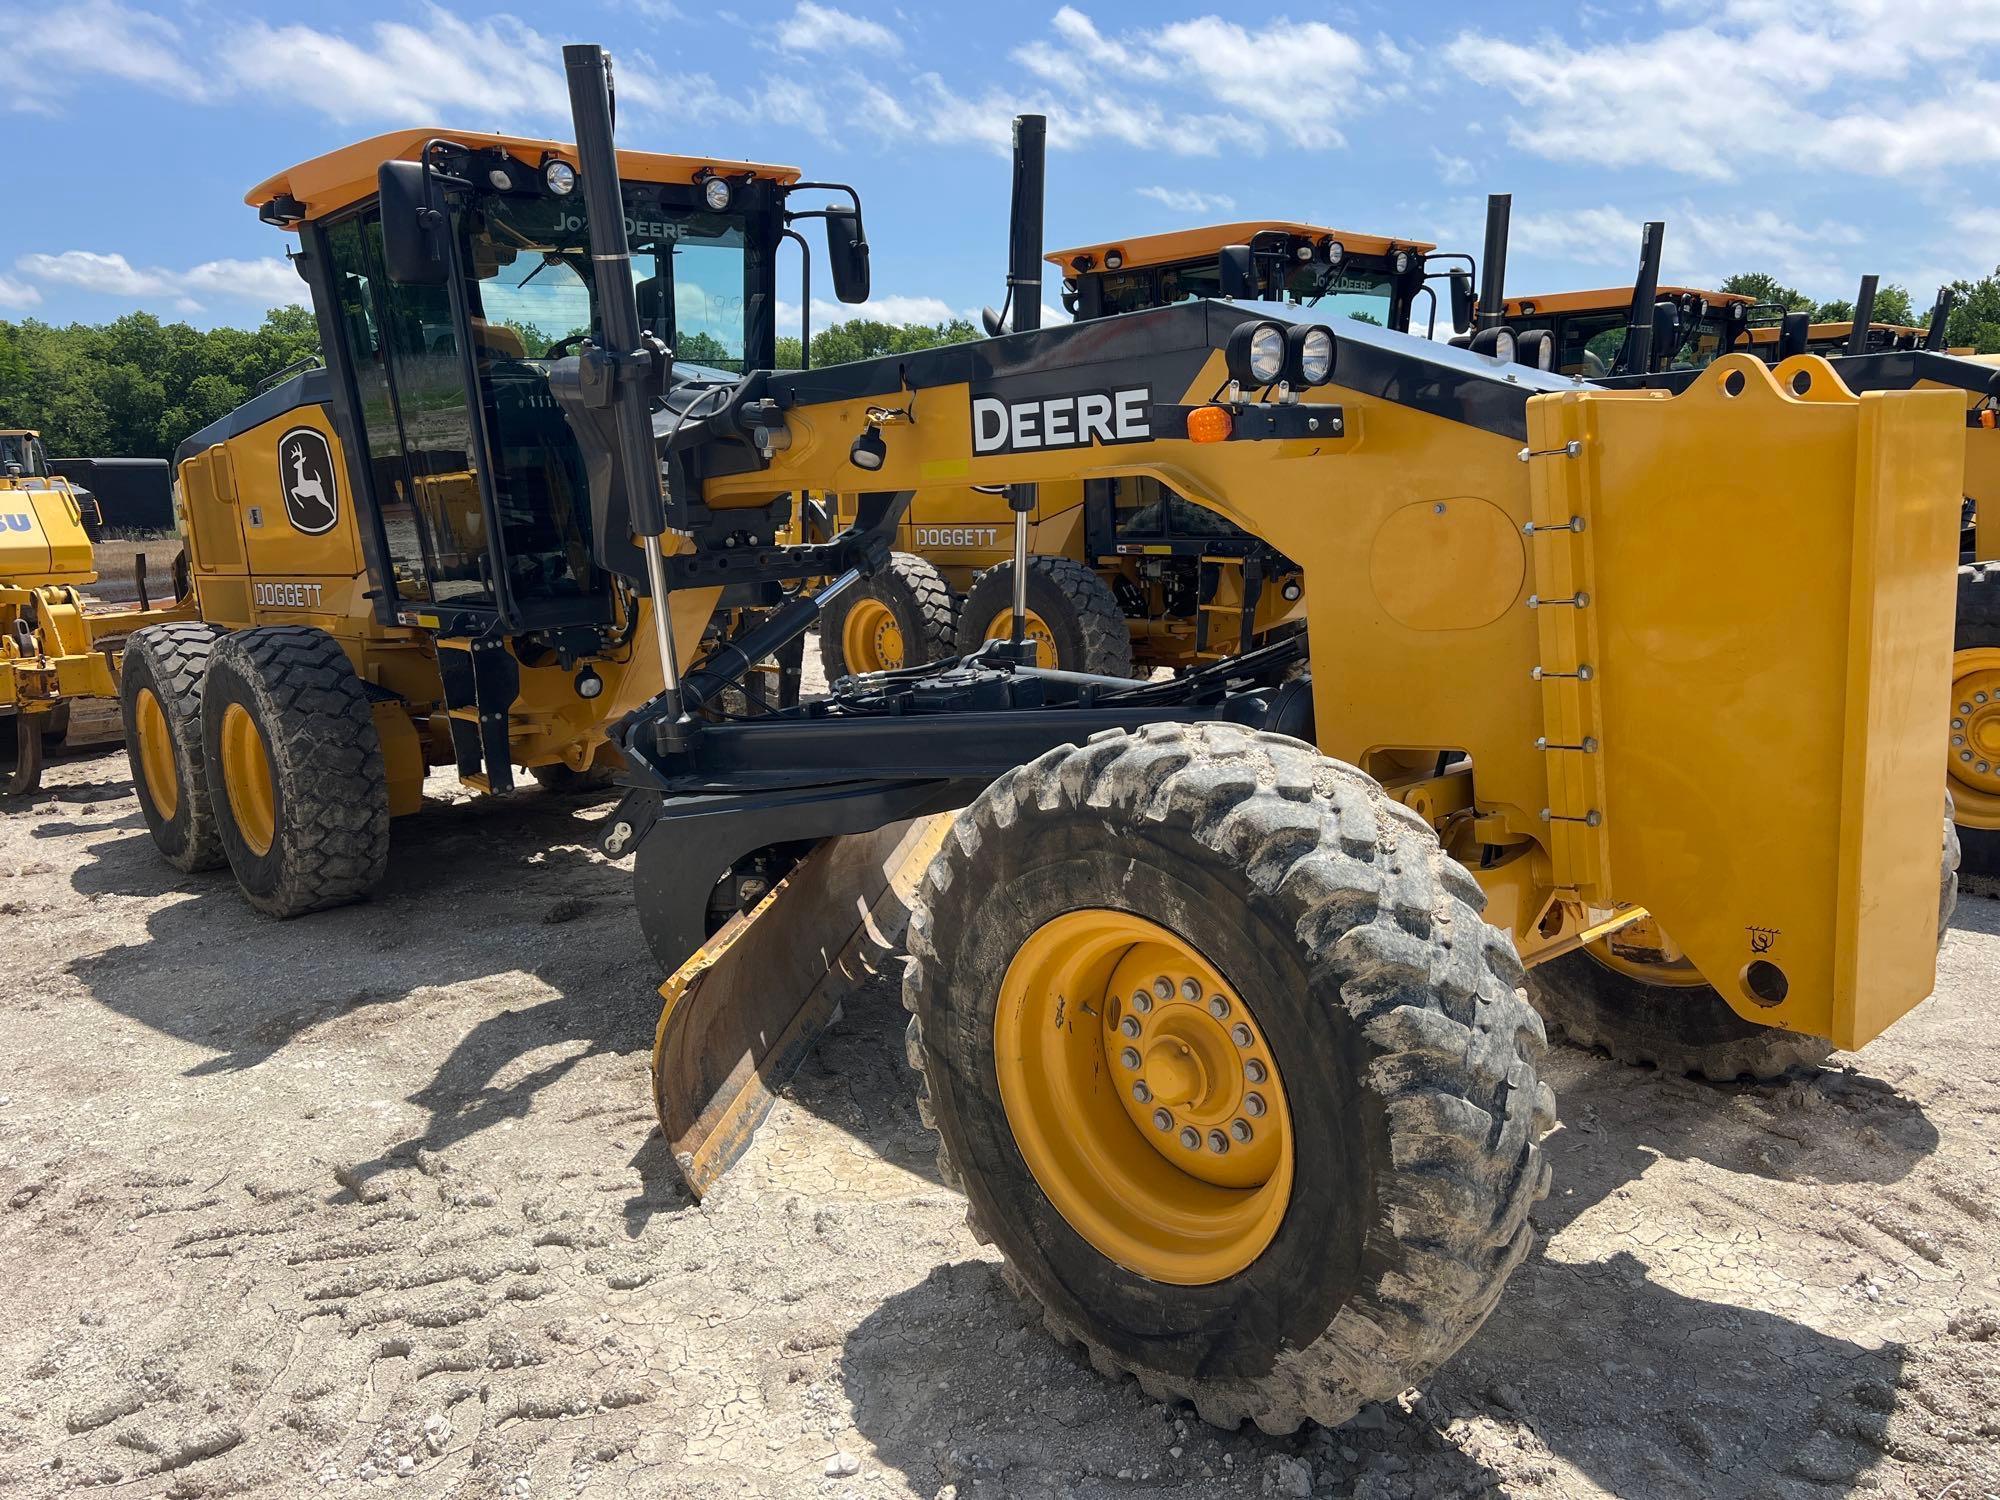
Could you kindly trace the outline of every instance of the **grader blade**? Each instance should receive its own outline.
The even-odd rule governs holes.
[[[900,943],[917,882],[948,831],[950,815],[938,815],[826,841],[796,867],[749,913],[735,916],[660,987],[665,1005],[657,1029],[652,1074],[657,1115],[679,1173],[697,1199],[741,1156],[782,1088],[854,991],[882,971]]]

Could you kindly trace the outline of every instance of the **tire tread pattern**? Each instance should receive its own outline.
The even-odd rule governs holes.
[[[205,769],[205,744],[202,727],[202,694],[207,666],[223,632],[215,625],[197,621],[156,624],[132,632],[122,648],[120,694],[125,741],[135,787],[144,782],[133,706],[139,685],[135,677],[143,662],[166,717],[174,749],[181,801],[187,810],[185,841],[177,851],[160,844],[162,854],[173,867],[192,873],[220,868],[226,861]],[[150,827],[156,814],[141,802]]]
[[[1097,572],[1082,563],[1066,557],[1040,556],[1030,557],[1031,593],[1035,576],[1044,580],[1063,600],[1069,628],[1081,643],[1079,660],[1057,662],[1062,669],[1116,677],[1133,677],[1135,669],[1130,628],[1114,594]],[[974,581],[958,620],[957,654],[968,655],[984,642],[986,629],[998,611],[1012,607],[1012,563],[1006,562],[987,570]],[[1063,625],[1051,620],[1052,627],[1061,630]]]
[[[949,658],[956,649],[958,617],[953,592],[941,571],[925,557],[905,552],[892,552],[881,570],[857,584],[843,599],[837,601],[833,617],[822,621],[820,632],[821,665],[828,684],[851,674],[843,655],[841,631],[849,607],[863,597],[875,596],[895,612],[906,637],[906,666]],[[917,656],[908,655],[913,629]]]
[[[1002,1274],[1060,1340],[1081,1345],[1100,1372],[1133,1375],[1149,1396],[1190,1400],[1207,1422],[1232,1427],[1248,1417],[1269,1433],[1291,1432],[1307,1419],[1334,1426],[1428,1374],[1476,1331],[1533,1241],[1529,1210],[1549,1189],[1540,1140],[1555,1121],[1555,1099],[1536,1071],[1546,1043],[1542,1023],[1521,992],[1522,970],[1507,936],[1482,921],[1483,893],[1470,875],[1443,853],[1429,827],[1359,771],[1327,759],[1302,742],[1225,723],[1105,732],[1082,747],[1062,747],[1003,776],[962,816],[926,875],[909,934],[907,1055],[919,1074],[919,1110],[927,1125],[939,1129],[929,1070],[945,1066],[926,1049],[923,1024],[941,968],[936,939],[954,909],[978,897],[980,849],[1033,807],[1101,809],[1111,829],[1128,820],[1174,821],[1291,918],[1310,970],[1329,971],[1341,1006],[1361,1030],[1372,1058],[1364,1082],[1384,1109],[1390,1152],[1378,1165],[1379,1201],[1363,1259],[1378,1270],[1308,1346],[1281,1350],[1265,1375],[1195,1377],[1126,1361],[1038,1296],[1010,1264]],[[939,1171],[947,1185],[964,1186],[948,1126],[939,1130]],[[973,1206],[967,1224],[983,1243],[993,1239]]]

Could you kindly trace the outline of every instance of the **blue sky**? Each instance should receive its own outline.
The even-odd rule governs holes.
[[[587,0],[510,12],[409,0],[229,6],[206,0],[102,0],[0,5],[11,69],[0,107],[11,208],[0,220],[0,317],[102,320],[136,307],[201,323],[254,323],[268,304],[303,299],[281,256],[286,240],[240,203],[248,186],[293,161],[405,123],[563,134],[562,42],[600,40],[619,59],[621,145],[790,163],[861,187],[874,254],[877,313],[933,320],[1001,298],[1010,117],[1031,108],[1051,117],[1048,237],[1052,247],[1236,217],[1291,217],[1477,250],[1485,192],[1515,194],[1510,291],[1629,281],[1641,219],[1666,218],[1666,279],[1701,284],[1740,269],[1766,269],[1820,297],[1847,296],[1866,270],[1904,284],[1925,304],[1941,279],[1990,273],[2000,259],[2000,0],[1640,0],[1636,3],[1293,4],[1275,9],[1081,0],[1074,4],[776,0],[737,12],[679,0]]]

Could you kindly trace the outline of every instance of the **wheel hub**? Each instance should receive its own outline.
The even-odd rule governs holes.
[[[1024,616],[1024,640],[1033,644],[1036,652],[1035,665],[1052,669],[1060,665],[1053,631],[1045,619],[1033,610],[1027,610]],[[1007,640],[1012,638],[1013,615],[1011,609],[1000,611],[989,624],[985,632],[985,640]]]
[[[1190,944],[1162,926],[1126,912],[1088,908],[1052,919],[1021,944],[1002,982],[995,1027],[995,1063],[1002,1101],[1022,1155],[1040,1187],[1070,1226],[1110,1259],[1153,1280],[1203,1285],[1237,1273],[1261,1255],[1282,1222],[1294,1173],[1290,1115],[1273,1053],[1247,1003]]]
[[[905,641],[893,611],[879,599],[861,598],[848,611],[842,626],[842,645],[843,657],[850,672],[861,673],[900,669],[905,663]]]
[[[1965,826],[2000,830],[2000,647],[1980,647],[1958,651],[1954,656],[1952,697],[1948,725],[1948,772],[1954,799],[1956,821]]]
[[[134,716],[140,763],[153,804],[162,820],[172,821],[178,809],[179,793],[171,738],[164,710],[156,694],[148,687],[137,692]]]
[[[252,716],[240,703],[227,704],[221,734],[222,766],[227,799],[239,833],[254,855],[267,855],[275,839],[275,796],[273,775],[264,741]]]

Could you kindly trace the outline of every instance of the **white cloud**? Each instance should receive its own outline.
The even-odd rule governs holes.
[[[1882,176],[2000,161],[2000,85],[1978,76],[1975,53],[2000,42],[2000,6],[1936,0],[1658,0],[1662,15],[1680,23],[1643,36],[1578,47],[1546,34],[1521,41],[1467,29],[1445,46],[1443,59],[1468,79],[1504,90],[1521,109],[1507,125],[1514,144],[1547,158],[1617,167],[1652,165],[1721,182],[1771,162]],[[1941,79],[1936,64],[1949,61],[1957,66]]]
[[[1177,189],[1160,186],[1149,186],[1136,189],[1137,195],[1156,201],[1176,213],[1195,214],[1232,211],[1236,207],[1235,200],[1229,195],[1189,189]]]
[[[78,73],[113,78],[190,99],[201,99],[209,92],[200,72],[183,57],[179,29],[162,17],[107,0],[84,0],[76,4],[39,7],[26,12],[0,7],[0,34],[6,37],[6,52],[10,62],[10,86],[0,96],[6,101],[0,107],[33,108],[49,93],[67,94],[73,91],[69,79]]]
[[[40,291],[28,283],[0,274],[0,308],[29,308],[39,305],[42,300]]]
[[[1441,181],[1449,186],[1465,186],[1474,180],[1475,172],[1472,164],[1467,158],[1447,153],[1433,146],[1430,153],[1437,164]]]
[[[1638,263],[1641,226],[1646,218],[1663,218],[1666,224],[1662,279],[1670,284],[1713,286],[1732,272],[1782,266],[1781,278],[1813,289],[1837,287],[1850,278],[1845,262],[1861,238],[1852,226],[1832,221],[1805,226],[1765,208],[1742,213],[1716,212],[1686,201],[1666,211],[1639,212],[1606,204],[1563,213],[1515,213],[1510,223],[1510,252],[1525,257],[1586,268],[1617,267],[1625,281]]]
[[[899,54],[903,48],[900,39],[882,24],[809,0],[799,0],[791,16],[780,24],[775,35],[776,44],[787,51],[821,53],[853,49],[868,49],[887,54]]]
[[[35,253],[20,256],[15,268],[35,281],[73,287],[85,292],[137,302],[164,304],[177,311],[199,311],[205,304],[196,297],[218,296],[265,308],[307,302],[307,290],[285,259],[213,260],[179,272],[157,267],[135,267],[122,253],[70,250],[55,254]],[[30,302],[40,301],[40,292],[32,286],[25,286]]]

